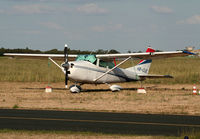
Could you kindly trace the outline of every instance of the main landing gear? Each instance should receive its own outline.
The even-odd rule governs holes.
[[[80,85],[71,85],[69,88],[70,92],[73,93],[80,93],[81,91],[82,90]]]
[[[71,93],[80,93],[82,89],[81,86],[82,85],[80,85],[74,84],[76,85],[71,85],[69,88],[69,89]],[[111,85],[106,83],[109,87],[112,92],[117,92],[121,90],[123,88],[121,86],[117,85]]]
[[[121,86],[117,85],[113,85],[111,86],[110,87],[111,91],[113,92],[117,92],[121,90],[123,88]]]
[[[121,86],[117,85],[111,85],[107,83],[104,83],[109,86],[110,90],[113,92],[117,92],[121,90],[123,88]]]

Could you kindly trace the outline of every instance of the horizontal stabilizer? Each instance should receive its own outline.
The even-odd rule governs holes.
[[[146,75],[137,75],[141,78],[145,78],[143,79],[148,78],[173,78],[173,76],[169,75],[157,75],[150,74]]]

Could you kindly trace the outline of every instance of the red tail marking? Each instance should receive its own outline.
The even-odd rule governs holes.
[[[148,47],[146,51],[147,52],[155,52],[155,50],[149,47]]]
[[[150,47],[148,47],[146,51],[147,52],[155,52],[155,50]],[[143,62],[143,61],[142,59],[139,63]]]

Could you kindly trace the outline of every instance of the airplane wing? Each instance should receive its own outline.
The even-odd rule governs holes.
[[[151,59],[162,58],[175,57],[191,55],[195,55],[195,54],[188,51],[170,51],[166,52],[153,52],[137,53],[133,53],[115,54],[97,54],[96,57],[100,59],[104,59],[106,60],[116,58],[116,59],[125,58],[129,57],[137,59]],[[60,58],[64,58],[64,55],[62,54],[34,54],[16,53],[5,53],[2,55],[6,56],[17,57],[34,57],[32,58],[41,57],[45,57]],[[75,58],[79,55],[70,55],[69,53],[68,57],[71,58]]]
[[[60,58],[64,58],[64,55],[62,54],[32,54],[18,53],[5,53],[2,55],[6,56],[10,56],[13,57],[11,56],[15,57],[19,56],[20,57],[48,57],[46,58],[51,57]],[[68,55],[68,57],[75,58],[79,55]]]
[[[175,57],[184,56],[191,55],[195,55],[195,54],[188,51],[170,51],[166,52],[153,52],[137,53],[132,53],[116,54],[108,54],[96,55],[97,58],[104,59],[109,59],[118,58],[116,59],[121,58],[125,58],[130,57],[138,59],[151,59],[164,58]]]
[[[63,60],[64,58],[64,54],[32,54],[18,53],[6,53],[2,54],[5,56],[16,57],[22,57],[31,58],[35,58],[33,59],[37,58],[41,59],[42,58],[46,58],[50,57],[58,60]],[[77,58],[76,57],[79,55],[68,55],[69,60],[73,60]]]

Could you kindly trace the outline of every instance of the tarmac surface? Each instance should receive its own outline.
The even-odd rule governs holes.
[[[166,135],[177,136],[181,134],[186,132],[195,130],[200,131],[200,116],[169,115],[147,114],[121,113],[109,112],[96,112],[74,111],[66,111],[44,110],[32,110],[4,109],[0,109],[0,129],[28,130],[39,130],[62,131],[71,131],[103,133],[114,134],[123,134],[146,135]]]

